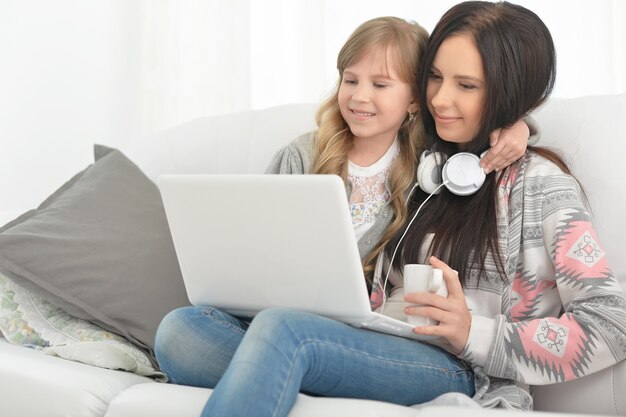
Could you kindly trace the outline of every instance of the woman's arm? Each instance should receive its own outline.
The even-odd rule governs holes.
[[[418,327],[413,330],[419,334],[441,336],[444,342],[442,346],[473,364],[481,366],[488,375],[534,385],[568,381],[601,370],[626,358],[626,300],[622,289],[609,268],[587,209],[581,197],[578,185],[572,177],[564,174],[550,164],[549,169],[535,173],[533,178],[525,177],[522,230],[522,235],[517,270],[511,287],[499,295],[491,291],[499,287],[487,285],[490,290],[473,289],[468,300],[453,272],[446,264],[435,259],[431,260],[432,265],[443,270],[450,296],[444,297],[427,293],[405,295],[406,302],[426,305],[422,307],[407,307],[405,313],[431,317],[441,322],[438,326]]]
[[[517,270],[510,292],[510,311],[493,317],[473,316],[470,332],[464,354],[467,360],[482,366],[487,374],[534,385],[547,384],[572,380],[608,367],[626,358],[626,302],[623,291],[609,267],[587,209],[581,197],[578,185],[572,177],[561,173],[541,171],[533,178],[525,177],[523,234]]]

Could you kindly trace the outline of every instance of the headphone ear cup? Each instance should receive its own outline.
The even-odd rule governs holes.
[[[470,195],[478,191],[487,177],[479,164],[480,160],[479,157],[471,153],[461,152],[450,157],[447,161],[442,170],[442,177],[445,182],[448,189],[455,194],[462,196]]]
[[[439,166],[445,162],[446,158],[445,154],[432,152],[426,149],[421,155],[417,170],[417,181],[421,189],[428,194],[439,193],[441,189],[437,189],[441,184],[442,182],[439,171]]]

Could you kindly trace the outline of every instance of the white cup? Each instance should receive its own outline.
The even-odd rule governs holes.
[[[417,292],[432,292],[444,297],[448,294],[446,285],[443,276],[442,270],[434,268],[432,266],[424,264],[406,264],[404,267],[404,293],[407,294]],[[417,326],[430,326],[437,325],[439,322],[428,317],[411,315],[407,315],[407,322],[412,325]]]

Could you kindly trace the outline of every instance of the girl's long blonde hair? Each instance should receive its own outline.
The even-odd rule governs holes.
[[[385,59],[390,53],[399,67],[395,69],[403,81],[410,85],[415,103],[419,100],[418,82],[420,78],[421,60],[428,38],[428,33],[419,24],[394,17],[379,17],[361,24],[351,35],[338,54],[337,65],[339,80],[333,93],[319,108],[316,115],[318,129],[312,166],[312,172],[316,174],[338,174],[347,183],[348,171],[348,153],[353,144],[353,136],[349,127],[341,115],[338,103],[338,94],[344,70],[357,62],[369,53],[374,53]],[[417,160],[417,156],[424,146],[424,133],[420,115],[416,114],[410,118],[408,114],[397,134],[400,151],[391,168],[389,178],[391,195],[390,203],[395,213],[395,217],[378,244],[363,260],[363,264],[369,286],[370,284],[376,258],[390,239],[403,225],[407,216],[406,201],[407,190],[415,183]]]

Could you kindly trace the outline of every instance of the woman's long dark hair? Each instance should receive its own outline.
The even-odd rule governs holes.
[[[486,93],[482,117],[477,134],[464,151],[479,154],[489,148],[489,133],[498,128],[507,127],[543,103],[549,95],[554,85],[556,73],[556,59],[554,45],[549,30],[536,14],[525,8],[507,2],[495,3],[479,1],[469,1],[454,6],[443,16],[433,31],[424,55],[421,82],[420,101],[425,109],[427,101],[427,85],[436,53],[444,40],[453,35],[466,34],[473,38],[482,59]],[[430,233],[435,233],[429,251],[457,270],[464,284],[470,279],[506,278],[502,249],[498,247],[497,211],[497,186],[499,174],[490,173],[480,191],[470,196],[457,196],[445,189],[427,202],[401,242],[393,267],[400,269],[405,263],[419,263],[419,253],[425,238]],[[456,144],[444,141],[437,134],[433,118],[429,111],[421,111],[429,149],[451,155],[457,152]],[[429,195],[417,188],[409,203],[410,218]],[[399,231],[386,248],[386,256],[391,256],[404,229]],[[498,273],[487,277],[487,269],[494,271]]]

